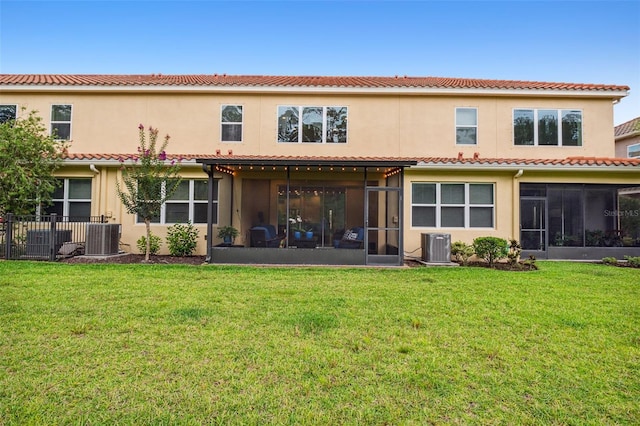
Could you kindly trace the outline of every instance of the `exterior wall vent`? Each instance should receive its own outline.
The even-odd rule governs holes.
[[[422,261],[430,263],[451,263],[451,238],[450,234],[440,234],[430,233],[428,234],[421,234]]]
[[[113,255],[118,254],[119,250],[120,224],[108,224],[98,223],[96,224],[87,224],[86,226],[85,255]]]

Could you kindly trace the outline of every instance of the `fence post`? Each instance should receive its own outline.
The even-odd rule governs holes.
[[[13,213],[8,213],[6,217],[5,226],[5,260],[11,260],[11,249],[13,237]]]
[[[49,261],[55,261],[55,257],[56,255],[55,251],[57,235],[56,230],[57,213],[51,213],[50,225],[49,248]]]

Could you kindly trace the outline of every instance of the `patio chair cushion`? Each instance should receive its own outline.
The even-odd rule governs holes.
[[[364,227],[354,227],[345,231],[341,239],[338,244],[337,248],[346,248],[357,249],[362,248],[364,240]]]

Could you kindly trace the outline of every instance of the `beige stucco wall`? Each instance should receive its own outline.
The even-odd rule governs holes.
[[[384,156],[456,157],[460,151],[469,158],[477,151],[481,157],[542,158],[564,158],[568,156],[614,156],[612,103],[608,99],[526,98],[507,97],[360,95],[349,96],[268,94],[173,94],[46,93],[40,94],[2,93],[0,103],[14,103],[40,112],[48,126],[51,104],[73,104],[71,152],[101,152],[122,153],[131,152],[137,145],[139,123],[159,128],[161,135],[171,135],[169,151],[175,153],[213,153],[218,149],[225,153],[261,155]],[[512,112],[514,108],[567,108],[583,110],[583,147],[534,147],[514,146],[512,139]],[[277,105],[348,106],[348,142],[344,144],[313,144],[277,143]],[[220,107],[225,104],[242,104],[244,113],[243,143],[220,142]],[[455,145],[455,107],[478,107],[478,144],[474,146]]]
[[[405,252],[420,256],[421,234],[426,233],[440,233],[451,234],[451,242],[460,241],[472,243],[474,238],[486,236],[493,236],[507,239],[512,238],[518,239],[518,227],[514,225],[519,215],[518,203],[513,201],[519,199],[519,193],[517,184],[518,180],[513,178],[518,170],[497,172],[481,171],[477,172],[463,171],[429,171],[407,170],[405,175],[404,223],[405,227]],[[458,183],[494,183],[494,228],[448,228],[416,227],[412,226],[411,209],[411,186],[412,182]]]
[[[467,158],[478,152],[481,158],[563,158],[571,156],[614,157],[613,112],[611,100],[590,98],[430,96],[251,94],[225,94],[31,93],[0,93],[0,104],[15,104],[40,111],[48,128],[51,104],[73,104],[72,141],[68,150],[73,153],[133,153],[138,145],[138,124],[159,128],[161,135],[171,134],[168,152],[183,154],[213,154],[219,149],[223,153],[273,156],[386,157],[456,157],[460,151]],[[556,173],[526,171],[517,181],[513,177],[517,170],[491,171],[454,171],[410,169],[406,171],[404,205],[405,253],[419,253],[421,234],[429,232],[450,233],[453,241],[462,240],[470,243],[475,237],[492,235],[506,238],[519,236],[519,182],[594,183],[603,181],[602,173]],[[440,182],[490,182],[495,184],[495,229],[435,229],[411,227],[411,181]],[[517,147],[513,145],[512,112],[514,108],[555,108],[580,109],[583,113],[583,147]],[[277,109],[279,105],[348,106],[348,142],[344,144],[309,144],[277,143]],[[88,163],[81,166],[66,166],[57,173],[62,177],[91,177],[93,181],[92,215],[107,215],[112,223],[122,223],[122,241],[130,251],[137,252],[135,241],[145,233],[144,224],[135,224],[135,217],[127,213],[117,198],[115,184],[119,172],[117,165],[96,164],[100,173],[91,172]],[[284,182],[284,176],[255,171],[237,174],[232,188],[230,175],[220,175],[220,203],[218,224],[231,224],[241,229],[240,243],[245,243],[246,230],[253,220],[250,212],[242,212],[241,200],[249,194],[243,193],[243,179],[270,179],[271,198],[278,182]],[[220,107],[225,104],[238,104],[244,107],[243,143],[220,143]],[[455,145],[455,107],[478,107],[478,144],[474,146]],[[200,165],[186,165],[181,172],[185,178],[207,179]],[[607,184],[640,180],[631,173],[606,175]],[[197,254],[205,254],[206,225],[195,225],[199,232]],[[164,239],[168,225],[153,225],[153,232]],[[269,205],[270,223],[276,224],[276,201]],[[344,174],[335,174],[325,179],[359,180]],[[225,203],[233,198],[233,209]],[[168,251],[163,242],[163,254]]]

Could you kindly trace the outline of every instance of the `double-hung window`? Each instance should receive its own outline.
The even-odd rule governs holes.
[[[66,178],[60,180],[60,184],[54,191],[52,195],[53,204],[44,208],[44,213],[49,214],[55,213],[60,216],[68,217],[70,221],[80,221],[87,220],[91,215],[91,192],[92,180],[89,178]]]
[[[494,228],[494,184],[488,183],[446,183],[412,182],[412,227],[458,228]]]
[[[241,142],[243,134],[243,106],[239,105],[222,105],[221,110],[221,142]]]
[[[309,143],[347,143],[347,112],[348,108],[345,106],[278,106],[278,142]]]
[[[13,104],[13,105],[2,104],[1,106],[0,104],[0,124],[4,123],[11,120],[15,120],[17,117],[17,105]]]
[[[183,179],[169,199],[162,205],[160,215],[152,219],[152,223],[172,224],[175,223],[207,223],[208,181],[200,179],[193,180]],[[217,223],[218,211],[218,181],[214,179],[213,210],[213,223]],[[138,217],[137,222],[142,223],[143,219]]]
[[[514,144],[524,146],[582,146],[582,111],[578,110],[558,109],[515,109],[513,113],[513,122]]]
[[[627,146],[627,157],[630,158],[640,158],[640,143],[636,144],[634,144]]]
[[[456,113],[456,145],[477,145],[477,108],[463,107],[465,108],[456,108],[455,115]]]
[[[66,104],[58,104],[52,105],[51,112],[51,135],[58,140],[71,140],[71,127],[72,109],[72,105]]]

